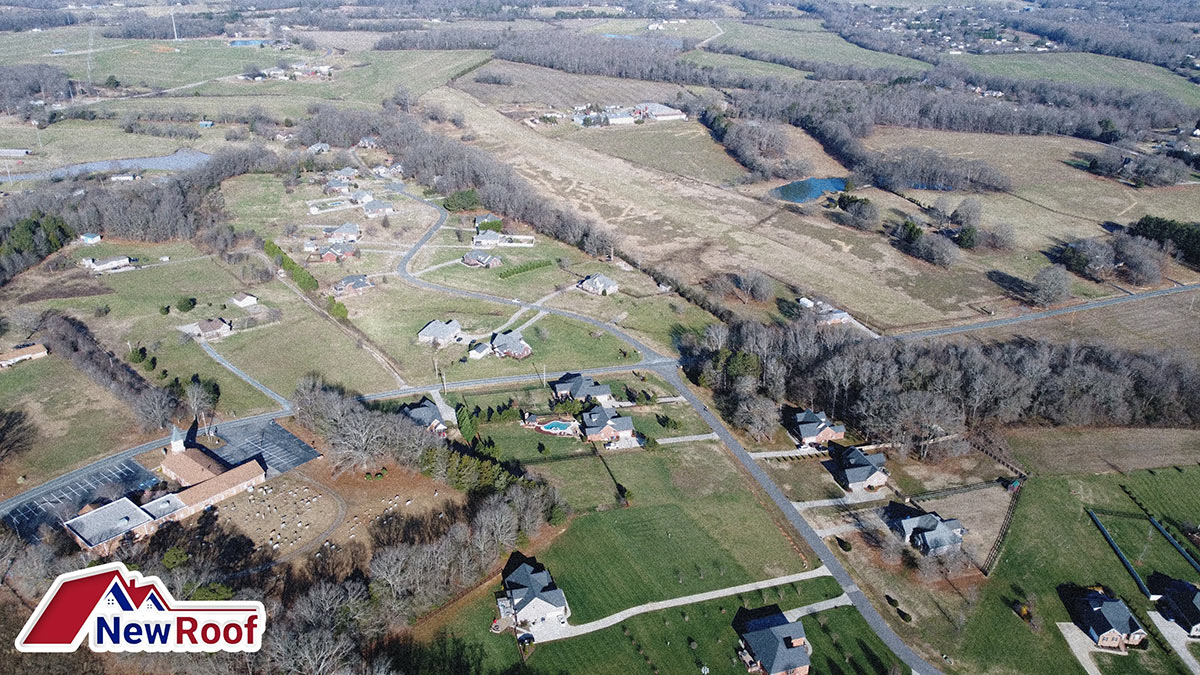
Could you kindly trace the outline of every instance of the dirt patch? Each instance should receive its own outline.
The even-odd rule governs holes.
[[[963,543],[963,548],[974,561],[981,563],[985,560],[999,533],[1012,496],[1006,489],[998,485],[991,487],[933,500],[919,502],[920,507],[929,511],[937,511],[943,518],[958,518],[967,529]]]
[[[279,558],[302,548],[320,537],[333,523],[339,510],[335,498],[327,492],[296,476],[285,474],[227,500],[220,505],[220,515],[256,543],[256,550],[265,550]]]
[[[1015,455],[1029,466],[1029,471],[1041,474],[1092,474],[1122,472],[1181,464],[1191,465],[1200,460],[1200,431],[1189,429],[1156,429],[1029,429],[1015,430],[1006,434],[1006,438]]]

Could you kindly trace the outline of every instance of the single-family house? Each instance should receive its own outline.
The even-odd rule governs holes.
[[[618,283],[614,280],[602,274],[595,274],[587,277],[579,283],[579,287],[583,290],[597,295],[606,296],[615,294],[619,289]]]
[[[394,208],[392,202],[377,200],[372,200],[362,204],[363,213],[366,217],[372,219],[394,213]]]
[[[490,344],[481,342],[476,344],[469,349],[468,356],[470,360],[479,360],[493,353],[493,350]]]
[[[360,227],[355,223],[347,222],[335,228],[324,228],[324,233],[327,240],[332,243],[352,243],[357,242],[360,235]]]
[[[444,419],[436,403],[426,397],[419,403],[406,406],[401,411],[416,424],[442,437],[446,436],[447,427]]]
[[[481,250],[472,249],[462,257],[462,263],[469,267],[480,267],[489,269],[501,266],[502,262],[501,258],[487,253]]]
[[[316,253],[321,247],[316,238],[310,237],[303,242],[302,249],[305,253]]]
[[[552,384],[552,390],[556,399],[574,399],[582,401],[592,401],[603,406],[610,406],[614,401],[610,386],[599,384],[591,377],[575,373],[568,373]]]
[[[547,624],[565,624],[572,613],[563,592],[559,589],[545,567],[531,557],[507,574],[503,580],[503,597],[497,599],[502,618],[511,617],[513,623],[519,628],[529,628]]]
[[[320,248],[317,252],[317,256],[320,261],[328,263],[339,261],[354,254],[356,250],[352,245],[344,243],[336,243],[325,247]]]
[[[351,202],[361,205],[373,201],[374,197],[370,191],[362,189],[353,191],[350,195]]]
[[[844,438],[846,428],[842,425],[832,425],[823,411],[814,411],[810,409],[805,410],[793,416],[791,427],[801,445],[820,445],[827,442]]]
[[[417,336],[420,343],[433,345],[439,348],[460,340],[461,332],[461,325],[455,318],[447,321],[434,320],[429,322],[419,331]]]
[[[874,490],[886,484],[890,473],[884,468],[886,458],[883,453],[868,454],[857,448],[850,448],[839,453],[835,460],[835,478],[844,489],[852,492],[866,490]]]
[[[332,178],[326,182],[324,188],[327,193],[334,193],[338,194],[349,195],[353,188],[352,182],[339,178]]]
[[[911,545],[926,556],[938,556],[961,550],[963,537],[967,530],[957,519],[943,519],[935,512],[922,512],[909,508],[900,509],[900,515],[891,519],[891,526],[905,542]]]
[[[358,176],[358,171],[355,167],[346,166],[332,173],[336,177],[344,179],[351,179]]]
[[[1192,638],[1200,638],[1200,588],[1193,584],[1182,580],[1174,579],[1165,588],[1160,603],[1165,615],[1181,627]]]
[[[372,174],[383,179],[389,175],[389,168],[384,165],[377,165],[371,169]]]
[[[141,175],[136,173],[132,174],[119,174],[111,176],[109,180],[113,182],[129,182],[141,180]]]
[[[25,361],[38,359],[44,357],[48,354],[47,348],[41,344],[27,344],[29,345],[19,346],[7,352],[0,355],[0,368],[10,368],[19,363]]]
[[[749,620],[740,630],[738,655],[747,671],[759,675],[806,675],[810,672],[811,645],[807,641],[805,631],[800,619],[790,623],[782,612],[777,612]]]
[[[127,256],[115,256],[103,259],[87,258],[81,259],[81,265],[85,268],[98,273],[110,272],[122,270],[131,266],[131,259]]]
[[[357,147],[367,149],[373,149],[378,147],[379,143],[377,137],[373,136],[366,136],[358,140]]]
[[[310,146],[306,149],[306,153],[310,155],[324,154],[330,151],[330,147],[328,143],[319,142]]]
[[[598,405],[589,410],[582,413],[583,432],[587,441],[603,442],[607,445],[624,445],[637,439],[632,418],[618,416],[613,410]]]
[[[100,243],[102,239],[102,235],[94,233],[85,233],[80,236],[81,243],[85,245],[92,245]]]
[[[489,249],[497,247],[500,244],[501,236],[499,232],[492,230],[483,230],[473,236],[472,245],[477,249]]]
[[[1074,623],[1100,647],[1123,650],[1128,646],[1134,646],[1141,643],[1148,634],[1123,601],[1095,590],[1090,590],[1075,600],[1070,609]]]
[[[231,299],[232,304],[240,308],[247,308],[258,304],[258,298],[254,295],[243,292],[237,292]]]
[[[492,223],[496,223],[498,224],[502,222],[502,218],[495,214],[489,212],[485,214],[476,216],[474,217],[473,222],[478,231],[484,226]]]
[[[501,358],[507,357],[522,360],[532,354],[532,348],[524,341],[521,333],[517,331],[512,331],[507,333],[495,335],[492,340],[492,347],[497,356]]]
[[[214,319],[205,319],[200,321],[196,324],[198,336],[203,339],[218,339],[232,334],[232,325],[227,321],[222,318],[216,318]]]
[[[348,275],[333,284],[332,288],[335,296],[355,296],[360,295],[370,289],[374,288],[374,284],[363,274],[357,274],[355,275]]]

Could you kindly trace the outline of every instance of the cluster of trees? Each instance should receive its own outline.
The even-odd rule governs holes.
[[[1147,215],[1132,224],[1129,229],[1131,234],[1163,243],[1171,242],[1185,260],[1193,264],[1200,264],[1200,223],[1194,222],[1189,223],[1153,216]]]
[[[285,271],[301,290],[308,292],[314,292],[319,288],[319,284],[313,275],[296,262],[271,240],[264,240],[263,245],[264,252],[274,264]]]
[[[811,165],[803,159],[788,156],[788,142],[786,133],[781,125],[755,120],[736,123],[717,107],[709,105],[699,116],[699,120],[708,127],[715,140],[723,144],[730,154],[749,170],[753,180],[776,178],[790,179],[807,175],[811,170]]]
[[[131,117],[121,119],[120,128],[127,133],[146,135],[168,138],[199,139],[201,135],[196,129],[188,125],[176,124],[147,123]]]
[[[683,346],[688,375],[717,392],[723,414],[752,433],[763,433],[779,425],[779,403],[786,400],[826,411],[864,431],[871,440],[900,443],[901,452],[916,448],[924,455],[949,446],[923,444],[930,439],[992,426],[1017,423],[1089,426],[1192,426],[1200,422],[1200,370],[1190,358],[1163,353],[1142,353],[1100,346],[1053,345],[1027,339],[983,347],[896,340],[862,340],[845,328],[818,327],[811,321],[794,321],[784,325],[765,326],[757,323],[710,326],[702,336],[685,338]]]
[[[48,101],[68,98],[70,94],[70,81],[65,71],[59,67],[42,64],[0,66],[0,106],[6,114],[15,114],[29,110],[29,102],[34,99]]]
[[[1170,242],[1162,243],[1140,236],[1119,232],[1110,242],[1095,238],[1080,239],[1063,246],[1058,258],[1066,268],[1075,273],[1097,281],[1108,280],[1118,273],[1129,282],[1140,286],[1153,285],[1161,282],[1173,247]]]
[[[34,210],[26,217],[10,222],[0,221],[0,285],[5,284],[18,274],[31,267],[69,243],[75,234],[61,217]]]
[[[878,226],[880,219],[880,214],[878,206],[865,197],[858,197],[843,191],[837,198],[837,205],[845,214],[844,223],[859,230],[870,230]]]
[[[719,274],[709,278],[704,284],[707,290],[713,297],[722,298],[732,296],[744,303],[751,301],[760,302],[766,302],[775,297],[775,283],[769,276],[760,270],[751,268],[739,273],[725,274]]]
[[[1120,178],[1131,182],[1138,186],[1165,186],[1174,185],[1188,178],[1191,172],[1189,165],[1182,161],[1168,156],[1152,155],[1140,153],[1127,153],[1110,146],[1099,154],[1088,157],[1088,170],[1101,176]]]
[[[66,359],[100,386],[108,390],[131,407],[143,427],[148,430],[164,428],[176,410],[178,402],[168,391],[153,386],[123,360],[118,358],[98,341],[83,322],[60,313],[51,313],[42,317],[40,328],[44,342],[51,351]]]
[[[374,46],[378,50],[444,50],[493,49],[510,39],[517,32],[509,30],[490,30],[446,28],[446,29],[401,32],[379,39]]]
[[[8,6],[0,16],[0,30],[18,32],[32,29],[74,25],[79,21],[73,13],[64,11],[48,11],[32,9],[15,9]],[[4,3],[8,5],[13,3]]]
[[[939,232],[926,233],[924,228],[911,220],[906,220],[895,228],[893,235],[905,251],[916,257],[941,267],[948,268],[958,261],[959,248],[951,238]]]
[[[1181,23],[1195,18],[1196,8],[1176,3],[1156,2],[1131,5],[1116,3],[1087,6],[1066,6],[1056,10],[1005,15],[1008,24],[1014,28],[1041,36],[1077,50],[1145,62],[1170,68],[1178,67],[1200,48],[1200,39]],[[1146,21],[1147,14],[1158,20]],[[1183,18],[1190,14],[1192,19]]]
[[[194,38],[219,36],[226,33],[226,24],[232,21],[233,17],[229,15],[215,15],[211,13],[179,14],[175,15],[149,16],[141,12],[129,12],[122,16],[119,22],[114,22],[106,25],[102,32],[103,37],[127,39],[172,39],[177,33],[180,38]]]

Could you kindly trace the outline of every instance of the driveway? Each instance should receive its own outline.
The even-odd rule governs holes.
[[[1191,640],[1181,626],[1165,617],[1157,611],[1149,611],[1149,616],[1164,637],[1189,670],[1195,675],[1200,675],[1200,663],[1189,648],[1189,643],[1194,644],[1200,643],[1200,640]]]

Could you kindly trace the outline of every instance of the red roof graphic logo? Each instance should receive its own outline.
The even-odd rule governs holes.
[[[175,601],[166,587],[157,577],[142,577],[140,573],[128,570],[123,563],[116,562],[97,566],[59,576],[37,607],[15,641],[17,650],[28,652],[75,652],[86,636],[93,651],[179,651],[183,652],[258,651],[265,624],[265,611],[261,602],[190,602]]]

